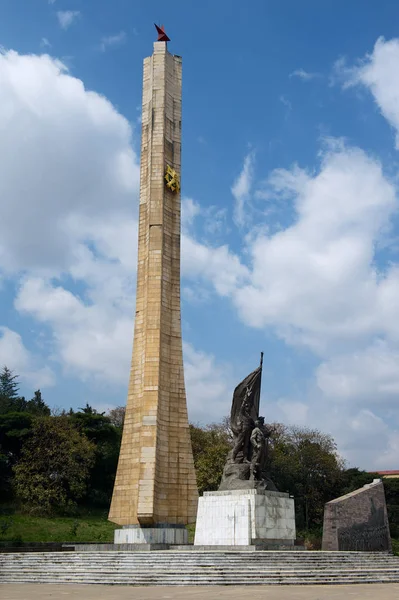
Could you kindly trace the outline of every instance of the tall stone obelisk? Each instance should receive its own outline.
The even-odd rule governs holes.
[[[188,421],[183,368],[180,301],[180,246],[181,210],[180,187],[181,147],[181,84],[182,64],[181,57],[170,54],[167,48],[168,39],[163,29],[157,28],[159,41],[155,42],[153,55],[144,60],[142,118],[138,260],[134,339],[128,396],[120,455],[109,516],[110,520],[125,527],[115,532],[115,543],[185,543],[187,534],[184,525],[195,520],[198,496]]]

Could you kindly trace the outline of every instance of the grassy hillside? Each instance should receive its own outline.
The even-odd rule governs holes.
[[[54,517],[50,518],[42,517],[37,517],[21,514],[14,514],[7,516],[0,516],[0,541],[33,542],[113,542],[113,532],[118,526],[108,521],[104,512],[97,514],[84,514],[77,517]]]
[[[26,542],[86,542],[113,543],[114,530],[120,526],[108,521],[106,512],[91,512],[73,517],[38,517],[17,513],[6,515],[0,514],[0,543],[5,541]],[[194,539],[195,525],[193,524],[188,526],[189,541],[192,543]]]
[[[108,521],[106,512],[91,512],[73,517],[38,517],[16,513],[8,515],[0,515],[0,542],[82,542],[113,543],[114,531],[119,526]],[[195,523],[187,526],[189,542],[194,543]],[[395,554],[399,556],[399,539],[392,539],[393,550]],[[317,549],[321,544],[314,544],[313,535],[309,539],[310,545],[306,545],[311,549]],[[303,537],[307,537],[303,531]]]

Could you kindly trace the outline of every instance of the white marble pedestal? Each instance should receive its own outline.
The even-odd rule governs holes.
[[[199,499],[194,546],[248,546],[252,545],[279,546],[293,546],[296,535],[294,501],[287,493],[276,492],[264,490],[242,490],[211,492],[206,492]]]
[[[177,526],[169,525],[153,527],[143,527],[133,525],[129,526],[125,526],[121,529],[116,529],[114,532],[114,544],[132,544],[167,545],[183,545],[188,543],[188,534],[187,529],[183,526]]]

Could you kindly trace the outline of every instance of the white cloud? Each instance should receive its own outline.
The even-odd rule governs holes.
[[[300,68],[295,70],[289,75],[290,78],[295,77],[299,78],[300,79],[305,82],[307,82],[319,77],[320,77],[320,74],[315,72],[309,72],[303,69],[304,68]]]
[[[0,54],[0,126],[3,132],[0,141],[1,170],[0,187],[0,201],[2,216],[0,223],[0,269],[7,274],[25,273],[16,302],[17,309],[50,326],[53,333],[53,357],[61,362],[66,371],[85,379],[92,377],[109,381],[125,381],[131,351],[137,223],[135,217],[138,194],[139,170],[137,159],[131,148],[131,127],[104,97],[85,89],[81,81],[69,75],[64,65],[48,56],[21,56],[14,52]],[[76,285],[81,289],[81,297],[72,291]]]
[[[86,380],[98,380],[124,385],[127,381],[133,335],[133,314],[136,260],[137,254],[137,222],[116,213],[106,221],[94,218],[89,220],[70,218],[68,230],[76,245],[73,261],[68,269],[72,279],[85,285],[84,296],[80,297],[54,282],[40,277],[28,276],[23,280],[15,302],[16,310],[30,315],[40,322],[50,326],[53,331],[55,354],[67,374]],[[85,242],[94,247],[94,252]]]
[[[86,90],[80,80],[69,75],[64,65],[48,56],[23,56],[11,51],[0,55],[0,125],[2,132],[0,147],[2,175],[0,179],[0,202],[2,213],[0,224],[0,268],[7,271],[40,269],[56,275],[68,270],[74,264],[77,246],[75,233],[71,232],[71,218],[78,222],[85,218],[86,229],[95,217],[106,223],[111,215],[119,215],[120,227],[124,226],[126,215],[136,203],[131,198],[137,197],[139,173],[137,159],[131,148],[131,129],[127,120],[119,114],[107,100],[98,94]],[[80,237],[94,235],[94,231],[78,233]],[[23,168],[24,177],[19,176]]]
[[[183,229],[187,228],[192,225],[195,219],[200,213],[200,205],[195,201],[191,198],[182,198],[181,205],[181,221]]]
[[[202,230],[205,235],[209,235],[215,243],[216,237],[220,234],[224,237],[229,231],[227,221],[228,213],[227,208],[221,208],[216,205],[211,205],[205,208],[200,206],[200,204],[191,198],[182,198],[181,209],[181,219],[183,231],[187,233],[191,230],[194,223]],[[201,222],[199,223],[199,218],[200,216]]]
[[[254,175],[254,153],[250,152],[245,158],[242,170],[232,186],[231,191],[235,199],[234,218],[236,225],[243,226],[248,222],[247,206],[246,205],[249,199]]]
[[[374,214],[376,230],[362,222],[359,230],[364,244],[363,259],[359,264],[357,271],[362,273],[361,279],[357,274],[348,285],[347,293],[352,306],[341,315],[341,329],[337,332],[344,341],[342,333],[346,330],[346,343],[341,343],[339,350],[330,348],[316,372],[316,381],[326,407],[336,406],[341,416],[334,421],[338,441],[352,462],[360,462],[370,468],[383,469],[396,468],[399,443],[399,414],[397,401],[399,389],[399,332],[397,328],[399,292],[399,268],[397,262],[390,262],[378,268],[379,261],[376,252],[379,245],[389,249],[389,235],[384,232],[385,239],[381,245],[381,222],[380,215]],[[396,148],[399,149],[399,75],[396,67],[399,57],[399,39],[385,40],[379,37],[372,52],[350,67],[342,57],[334,64],[334,79],[340,81],[345,89],[355,86],[359,89],[367,89],[372,95],[382,115],[396,132]],[[335,305],[339,305],[341,297],[331,290]],[[374,189],[376,199],[383,187],[379,183]],[[397,209],[397,200],[390,210],[391,217]],[[364,292],[359,298],[359,290],[363,287]]]
[[[54,385],[55,381],[55,377],[50,367],[46,366],[40,366],[43,362],[43,360],[31,353],[24,345],[21,337],[17,332],[13,331],[6,327],[0,327],[0,365],[5,365],[17,374],[23,383],[35,389],[48,387]]]
[[[285,114],[285,120],[287,120],[289,116],[292,111],[292,105],[291,101],[286,97],[287,96],[281,95],[279,99],[286,109]]]
[[[384,470],[397,469],[399,448],[399,431],[389,431],[385,430],[385,435],[387,439],[387,444],[382,450],[380,454],[374,452],[373,468],[377,470]]]
[[[287,424],[302,426],[307,426],[309,422],[309,406],[303,402],[295,400],[291,398],[280,398],[276,403],[277,411],[281,413],[281,417],[279,414],[279,420]]]
[[[348,402],[346,401],[374,404],[381,407],[391,404],[395,407],[399,396],[399,347],[392,347],[387,341],[380,341],[348,354],[340,354],[321,364],[318,368],[316,373],[318,385],[325,395],[337,401]]]
[[[183,233],[182,238],[182,273],[183,277],[202,280],[205,284],[210,282],[220,296],[229,296],[245,279],[248,273],[246,267],[242,265],[238,257],[230,252],[229,248],[226,245],[213,248],[201,243]]]
[[[391,450],[392,431],[384,420],[368,408],[361,408],[354,412],[349,405],[345,411],[341,406],[338,411],[329,409],[325,416],[324,427],[327,422],[332,430],[339,449],[343,454],[350,466],[357,466],[368,471],[380,469],[392,469],[397,467],[397,457],[392,461]]]
[[[102,51],[107,51],[105,50],[109,47],[117,46],[122,44],[127,41],[126,40],[127,36],[125,31],[121,31],[117,34],[116,34],[108,36],[104,36],[101,40],[101,44],[100,46]]]
[[[192,422],[197,422],[207,423],[220,421],[221,416],[226,416],[230,413],[232,393],[236,383],[229,365],[218,363],[214,356],[196,350],[188,343],[183,344],[184,355],[185,379],[189,417]]]
[[[391,263],[382,274],[376,273],[376,284],[378,281],[378,293],[374,308],[374,322],[378,328],[379,335],[367,344],[358,346],[352,354],[344,353],[331,357],[321,364],[317,372],[317,381],[326,398],[333,398],[343,406],[364,405],[369,406],[362,414],[363,420],[352,421],[353,434],[352,451],[354,457],[362,452],[360,440],[364,440],[364,452],[369,455],[369,460],[376,468],[383,469],[396,468],[399,443],[399,424],[397,400],[399,389],[398,369],[399,365],[399,351],[397,319],[396,313],[399,299],[399,271],[397,263]],[[354,67],[347,66],[343,58],[335,64],[335,74],[339,77],[345,88],[356,86],[368,89],[372,95],[383,116],[396,132],[396,148],[399,149],[399,77],[396,64],[399,59],[399,39],[385,40],[379,37],[371,54],[367,55]],[[362,437],[359,427],[365,420],[370,424],[369,431],[364,432]]]
[[[396,400],[399,382],[395,369],[399,372],[399,270],[394,263],[378,269],[376,256],[379,241],[385,237],[398,206],[395,186],[384,174],[380,163],[358,148],[349,147],[341,140],[330,140],[323,150],[319,169],[309,173],[294,165],[290,170],[274,170],[257,194],[269,201],[284,202],[293,216],[290,224],[272,233],[261,227],[255,236],[247,236],[248,267],[225,246],[222,274],[230,273],[227,284],[220,290],[220,281],[209,259],[210,251],[195,244],[187,252],[194,264],[189,268],[213,284],[217,293],[230,297],[245,324],[261,329],[272,330],[288,344],[307,348],[320,358],[321,363],[315,374],[318,387],[311,398],[286,398],[273,401],[272,413],[284,420],[310,424],[334,434],[346,459],[365,468],[377,468],[377,456],[384,456],[386,461],[392,461],[393,452],[387,454],[390,445],[395,448],[396,439],[386,420],[394,427],[399,421],[399,413]],[[380,424],[380,437],[373,434],[374,451],[370,451],[368,439],[370,435],[362,425],[367,417]]]
[[[125,384],[129,367],[133,330],[132,317],[131,312],[118,305],[114,298],[115,292],[111,292],[111,298],[106,298],[102,301],[98,297],[96,303],[86,304],[74,294],[60,286],[53,285],[41,279],[29,278],[23,282],[15,305],[20,312],[29,314],[39,321],[51,326],[54,334],[54,343],[57,358],[68,375],[76,376],[84,380],[97,380]],[[108,285],[113,286],[112,279]]]
[[[226,235],[230,230],[227,225],[227,217],[228,215],[227,208],[219,208],[213,204],[202,211],[205,218],[204,225],[204,232],[214,239],[219,234]]]
[[[380,165],[360,150],[353,148],[333,149],[325,152],[319,172],[312,176],[296,168],[274,172],[269,179],[271,190],[291,201],[296,216],[293,224],[273,235],[260,235],[254,239],[249,249],[251,260],[251,283],[233,291],[234,301],[244,321],[255,327],[275,326],[285,340],[306,345],[319,352],[335,343],[345,343],[349,340],[380,333],[393,334],[390,320],[396,317],[396,309],[390,298],[395,292],[397,277],[396,269],[390,268],[385,275],[378,272],[374,264],[375,243],[397,207],[394,187],[384,176]]]
[[[203,225],[205,232],[215,234],[226,213],[215,210],[214,205],[203,210],[198,203],[190,198],[182,198],[182,207],[181,270],[183,280],[182,293],[185,299],[194,304],[202,303],[211,299],[211,291],[213,287],[221,296],[228,296],[240,283],[247,275],[247,270],[241,263],[238,257],[231,252],[227,245],[219,246],[198,241],[193,235],[192,231],[194,222],[200,217],[204,218]]]
[[[190,282],[190,285],[183,285],[181,289],[181,294],[183,299],[188,301],[191,305],[200,305],[209,302],[212,298],[212,294],[208,288],[204,287],[203,283]]]
[[[380,109],[382,114],[389,123],[395,128],[397,133],[396,140],[396,148],[399,149],[399,80],[397,70],[397,66],[399,58],[399,39],[397,38],[387,41],[381,37],[377,41],[371,54],[366,56],[359,66],[351,68],[345,68],[344,63],[339,63],[336,67],[342,74],[345,81],[346,87],[353,85],[362,85],[368,88],[372,94],[376,103]]]
[[[379,162],[358,148],[348,146],[344,140],[325,140],[319,168],[310,173],[294,165],[290,170],[276,169],[261,187],[255,186],[257,198],[285,205],[292,216],[291,223],[273,231],[259,223],[255,234],[246,237],[246,254],[248,266],[226,246],[217,248],[218,260],[210,247],[188,237],[183,238],[183,273],[186,279],[191,276],[198,287],[198,278],[213,287],[219,295],[230,297],[245,324],[261,329],[272,330],[287,343],[310,350],[322,360],[314,375],[314,388],[310,397],[276,399],[269,404],[269,413],[280,420],[315,426],[334,435],[344,456],[352,463],[368,469],[393,467],[397,437],[394,429],[399,421],[399,413],[396,400],[399,389],[399,292],[399,270],[394,263],[378,267],[376,256],[379,244],[387,239],[392,217],[396,214],[398,205],[395,185],[385,175]],[[200,293],[189,289],[198,300]]]
[[[61,28],[65,30],[69,28],[72,24],[80,15],[80,11],[74,10],[69,10],[65,11],[57,11],[57,17]]]

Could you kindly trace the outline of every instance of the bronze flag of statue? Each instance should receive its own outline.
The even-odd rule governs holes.
[[[233,460],[236,461],[240,456],[240,462],[249,461],[250,455],[250,440],[251,434],[255,421],[258,417],[260,396],[262,365],[260,367],[247,376],[236,388],[234,392],[231,411],[230,424],[231,429],[235,438],[235,444],[233,450]]]

